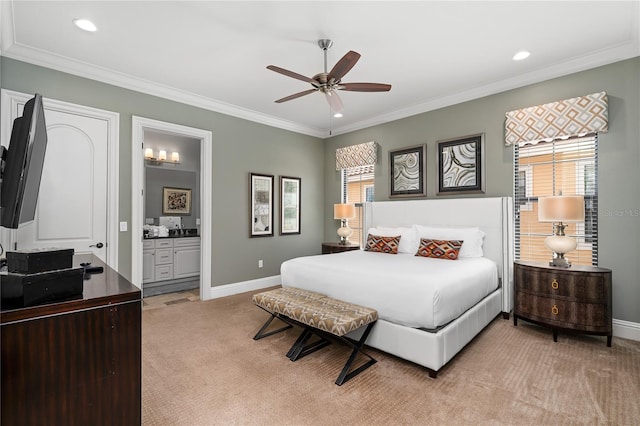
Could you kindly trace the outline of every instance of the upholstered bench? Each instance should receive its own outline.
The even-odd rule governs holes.
[[[255,341],[289,328],[293,325],[301,326],[303,331],[286,355],[291,361],[295,361],[330,344],[330,338],[341,340],[354,349],[335,383],[341,385],[375,363],[375,359],[361,350],[373,326],[377,320],[377,310],[334,299],[320,293],[289,287],[285,287],[256,294],[252,297],[255,304],[272,315],[254,337]],[[270,332],[266,332],[272,321],[277,318],[285,322],[287,326]],[[368,361],[353,371],[349,372],[358,354],[368,357]],[[358,342],[346,337],[347,333],[366,327]],[[312,336],[316,336],[320,339],[310,343]]]

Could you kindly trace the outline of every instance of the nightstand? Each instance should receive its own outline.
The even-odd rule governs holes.
[[[518,261],[514,263],[514,326],[517,326],[518,318],[551,328],[553,332],[553,341],[557,341],[557,330],[565,330],[590,334],[607,336],[607,346],[611,347],[612,333],[612,272],[608,269],[588,266],[574,265],[569,268],[552,267],[545,263]]]
[[[341,244],[337,242],[322,242],[322,254],[328,254],[344,252],[353,250],[357,250],[361,247],[357,244]]]

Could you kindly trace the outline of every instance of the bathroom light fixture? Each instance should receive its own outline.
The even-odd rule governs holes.
[[[567,268],[571,266],[569,260],[564,257],[565,254],[576,249],[577,245],[576,240],[565,235],[566,223],[574,223],[584,221],[585,213],[583,196],[559,196],[538,197],[538,220],[541,222],[549,222],[554,223],[554,235],[550,236],[545,239],[545,245],[555,253],[549,265],[559,267]]]
[[[97,29],[96,25],[92,22],[86,19],[74,19],[73,22],[76,26],[85,31],[89,32],[93,32],[97,31]]]
[[[167,158],[167,154],[166,150],[162,150],[158,151],[158,155],[157,159],[154,155],[154,152],[152,148],[146,148],[144,151],[144,158],[146,162],[152,165],[160,165],[165,163],[172,164],[180,164],[180,156],[179,152],[175,151],[171,152],[171,158],[169,161]]]

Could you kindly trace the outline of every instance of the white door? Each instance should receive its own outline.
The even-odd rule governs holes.
[[[92,252],[106,262],[107,246],[107,187],[109,124],[106,120],[89,116],[80,113],[65,111],[50,106],[44,101],[48,140],[36,213],[34,221],[20,226],[17,232],[16,242],[18,250],[50,248],[73,248],[76,253]],[[24,102],[16,104],[17,108],[11,112],[13,118],[22,113]]]

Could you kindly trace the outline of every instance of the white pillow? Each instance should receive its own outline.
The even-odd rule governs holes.
[[[442,240],[463,240],[462,246],[459,252],[459,257],[483,257],[483,241],[485,233],[477,227],[447,227],[435,226],[413,225],[415,231],[418,244],[421,238],[426,238]]]
[[[417,250],[418,244],[415,234],[413,227],[375,227],[369,229],[369,234],[386,237],[401,236],[399,243],[398,252],[403,253],[415,254]]]

